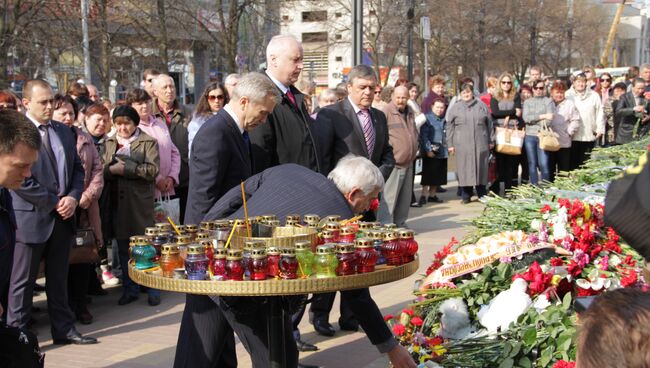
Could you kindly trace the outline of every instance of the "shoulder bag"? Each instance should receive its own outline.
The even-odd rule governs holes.
[[[521,155],[525,134],[525,130],[518,130],[516,123],[510,126],[510,117],[509,116],[505,118],[503,127],[496,127],[496,151],[503,154],[512,155]]]

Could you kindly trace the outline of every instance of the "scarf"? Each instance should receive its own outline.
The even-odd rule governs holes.
[[[131,151],[130,148],[131,143],[138,139],[140,133],[140,129],[138,128],[137,127],[134,133],[131,137],[127,138],[122,138],[117,133],[115,137],[116,137],[118,144],[119,147],[116,153],[116,154],[126,156],[130,156]]]

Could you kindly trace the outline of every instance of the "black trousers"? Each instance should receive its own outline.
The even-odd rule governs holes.
[[[513,181],[513,177],[517,176],[517,171],[520,159],[520,155],[508,155],[496,152],[495,153],[497,166],[498,178],[496,182],[492,186],[490,190],[498,194],[500,193],[500,182],[504,182],[504,189],[507,190],[512,188]]]
[[[187,186],[179,187],[181,186],[174,188],[175,194],[175,198],[179,198],[180,218],[182,222],[185,218],[186,207],[188,198],[188,188]]]
[[[570,171],[571,163],[571,148],[561,148],[560,150],[551,154],[549,159],[550,163],[551,181],[553,181],[557,172],[563,171],[566,172]]]
[[[310,310],[310,313],[313,318],[313,321],[320,321],[329,322],[329,315],[332,309],[336,295],[335,291],[330,293],[313,294]],[[341,297],[340,306],[340,313],[339,324],[357,324],[354,314],[349,305],[348,301]]]
[[[13,268],[10,285],[7,320],[8,324],[15,327],[25,328],[31,315],[33,291],[41,259],[45,259],[45,276],[47,280],[47,307],[51,324],[52,339],[64,339],[69,332],[74,329],[74,315],[69,306],[67,285],[69,252],[72,245],[74,234],[71,221],[63,221],[57,215],[52,233],[47,241],[42,244],[25,244],[20,242],[16,243]]]
[[[2,305],[4,310],[2,314],[0,314],[0,325],[2,325],[2,321],[6,321],[8,295],[12,270],[13,261],[15,244],[0,244],[0,305]]]
[[[233,331],[221,310],[209,296],[201,295],[187,294],[175,355],[173,368],[192,368],[196,367],[209,368],[232,368],[237,367],[237,361]]]
[[[90,271],[94,272],[94,266],[91,264],[86,263],[82,264],[72,264],[69,266],[68,277],[68,289],[69,303],[72,310],[82,309],[86,307],[86,295],[88,291],[90,276]]]
[[[572,141],[570,152],[570,170],[574,170],[578,168],[588,159],[590,154],[594,147],[595,142]]]

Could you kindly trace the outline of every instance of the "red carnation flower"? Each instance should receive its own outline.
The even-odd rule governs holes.
[[[564,261],[560,258],[558,257],[554,257],[556,258],[551,258],[550,263],[553,266],[562,266],[564,265]]]
[[[427,345],[430,347],[432,347],[443,344],[444,340],[441,337],[437,336],[427,340]]]
[[[396,324],[392,329],[393,333],[398,336],[402,336],[406,331],[406,329],[404,325],[400,324]]]
[[[418,326],[418,327],[422,325],[423,324],[423,320],[420,317],[416,316],[412,318],[411,317],[410,323],[414,325],[414,326]]]
[[[377,211],[377,210],[379,206],[379,200],[376,198],[375,198],[371,201],[369,210],[372,211]]]
[[[563,360],[559,360],[554,364],[552,368],[575,368],[576,364],[575,362],[568,362]]]
[[[550,205],[547,204],[545,205],[540,209],[540,213],[547,213],[551,211],[552,211],[552,209]]]
[[[384,321],[387,322],[395,317],[391,314],[388,314],[384,316]]]
[[[404,309],[403,308],[402,313],[404,313],[412,317],[414,313],[415,312],[411,309]]]

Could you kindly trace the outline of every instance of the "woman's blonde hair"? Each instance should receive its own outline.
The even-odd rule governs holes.
[[[504,72],[499,76],[498,80],[498,84],[496,85],[494,97],[496,99],[499,101],[510,100],[515,100],[516,90],[514,84],[514,78],[509,72]],[[510,91],[506,93],[502,88],[501,81],[508,76],[512,84]]]

